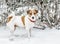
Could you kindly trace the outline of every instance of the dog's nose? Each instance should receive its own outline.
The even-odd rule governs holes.
[[[34,19],[34,17],[31,18]]]

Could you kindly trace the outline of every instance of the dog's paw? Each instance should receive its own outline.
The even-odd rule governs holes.
[[[10,41],[14,41],[14,38],[9,38]]]
[[[10,36],[9,39],[10,41],[14,41],[15,37],[16,36]]]
[[[15,35],[15,37],[19,37],[19,35]]]

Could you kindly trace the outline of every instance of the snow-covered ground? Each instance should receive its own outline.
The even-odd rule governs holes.
[[[21,28],[17,28],[16,32],[15,30],[15,35],[19,35],[20,36],[15,36],[14,40],[12,41],[9,40],[10,32],[10,30],[5,28],[6,27],[0,27],[0,44],[60,44],[60,30],[54,29],[56,28],[51,29],[47,28],[44,30],[37,29],[33,28],[32,31],[32,35],[30,39],[27,38],[26,30]]]

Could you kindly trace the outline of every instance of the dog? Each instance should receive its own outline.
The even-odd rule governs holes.
[[[27,15],[15,16],[15,13],[13,11],[12,14],[8,16],[7,20],[7,24],[6,22],[8,28],[11,29],[11,34],[13,37],[13,34],[16,29],[16,27],[19,27],[17,26],[21,27],[25,27],[25,29],[26,29],[28,34],[28,38],[32,37],[31,36],[31,28],[35,27],[34,26],[34,24],[36,21],[38,13],[38,10],[36,9],[29,9],[26,11]]]

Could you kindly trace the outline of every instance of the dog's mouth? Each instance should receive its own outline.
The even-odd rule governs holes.
[[[36,22],[36,21],[29,18],[28,19],[32,22]]]

